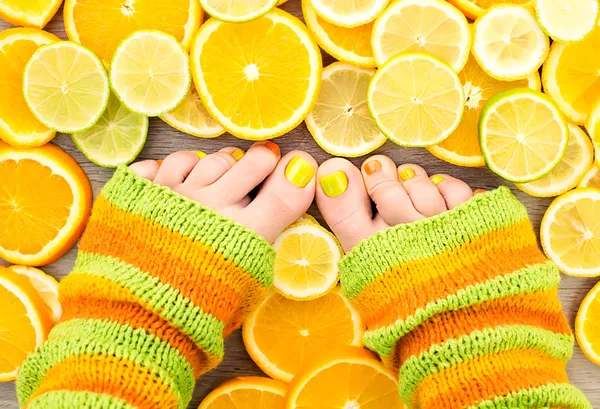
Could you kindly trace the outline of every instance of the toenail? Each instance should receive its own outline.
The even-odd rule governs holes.
[[[163,161],[164,160],[156,160],[156,161],[160,167],[161,164],[162,166]]]
[[[411,168],[405,168],[399,172],[399,175],[402,181],[406,181],[416,176],[416,175],[415,171]]]
[[[320,178],[320,183],[323,190],[326,195],[332,198],[338,196],[342,194],[347,190],[348,186],[348,180],[346,175],[343,171],[339,171],[330,175]]]
[[[382,168],[382,167],[381,163],[377,160],[374,160],[370,161],[364,165],[364,169],[367,175],[372,175],[377,172],[379,172]]]
[[[444,177],[440,175],[436,175],[431,177],[431,181],[436,185],[437,185],[443,181],[444,179]]]
[[[197,151],[193,153],[199,158],[202,159],[207,156],[207,154],[201,151]]]
[[[236,149],[232,154],[231,152],[231,156],[237,161],[241,160],[244,157],[245,153],[242,149]]]
[[[311,181],[315,171],[314,167],[310,163],[300,156],[295,156],[289,163],[286,168],[285,173],[286,178],[293,184],[301,188],[304,188]]]
[[[487,192],[486,190],[482,189],[479,189],[475,190],[474,194],[477,195],[482,194]]]
[[[277,156],[281,155],[280,154],[280,148],[276,143],[269,141],[265,143],[265,147],[266,146]]]

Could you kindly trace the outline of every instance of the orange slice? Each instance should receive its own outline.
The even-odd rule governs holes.
[[[0,257],[11,263],[36,266],[48,264],[56,260],[66,253],[75,243],[83,229],[91,207],[92,195],[90,184],[84,172],[73,158],[56,146],[48,145],[39,148],[19,149],[0,143],[0,231],[4,232],[0,237]]]
[[[324,297],[310,301],[296,301],[287,299],[276,293],[269,295],[263,302],[247,319],[243,327],[243,338],[248,352],[252,358],[263,371],[272,377],[285,382],[291,381],[302,368],[314,360],[349,346],[360,346],[363,329],[359,316],[339,290],[335,290]]]
[[[0,266],[0,311],[3,311],[0,315],[0,382],[15,380],[19,368],[27,355],[33,352],[37,346],[44,342],[52,325],[50,311],[28,279],[6,268]]]
[[[0,79],[0,96],[0,138],[11,145],[21,147],[31,147],[43,145],[53,139],[56,133],[45,126],[36,119],[28,107],[23,96],[22,86],[24,69],[27,62],[40,46],[59,41],[59,38],[51,34],[40,30],[28,28],[16,28],[0,32]]]
[[[597,365],[600,365],[600,326],[597,325],[600,320],[600,283],[597,283],[584,299],[579,309],[576,319],[575,326],[576,338],[581,349],[588,358]]]
[[[511,4],[522,5],[533,11],[534,6],[534,0],[448,0],[449,3],[453,4],[468,17],[474,20],[483,14],[488,8],[498,4]]]
[[[22,266],[12,266],[8,269],[20,275],[28,278],[30,283],[36,290],[48,308],[50,309],[53,322],[56,323],[59,321],[62,314],[62,307],[58,299],[59,284],[53,277],[34,267]]]
[[[230,381],[223,384],[211,392],[201,403],[198,409],[284,409],[285,405],[285,395],[287,391],[287,385],[278,381],[261,377],[242,377]]]
[[[41,29],[51,20],[58,10],[63,0],[0,0],[0,18],[14,25],[19,26],[31,27]]]

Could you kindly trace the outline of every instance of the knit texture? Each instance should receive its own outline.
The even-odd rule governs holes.
[[[73,272],[61,282],[59,295],[64,311],[61,321],[50,333],[48,341],[26,360],[19,374],[17,392],[21,405],[30,408],[186,408],[191,398],[196,379],[222,361],[224,337],[240,325],[245,317],[263,298],[273,281],[274,250],[264,239],[241,225],[171,191],[137,176],[125,167],[120,167],[102,191],[94,206],[90,220],[79,245],[79,252]]]
[[[572,354],[573,337],[558,300],[559,270],[541,252],[525,209],[506,187],[477,196],[453,210],[429,219],[388,229],[362,242],[340,261],[342,290],[360,312],[368,328],[364,338],[365,345],[379,353],[385,363],[400,373],[400,395],[413,409],[504,408],[592,408],[584,395],[568,383],[565,364]]]

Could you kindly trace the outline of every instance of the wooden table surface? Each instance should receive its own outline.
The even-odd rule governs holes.
[[[532,220],[537,230],[550,200],[530,197],[495,175],[487,169],[472,169],[453,166],[432,156],[424,149],[414,149],[402,148],[388,141],[377,153],[388,155],[398,164],[407,163],[415,163],[421,165],[431,174],[446,173],[462,179],[475,188],[491,189],[503,184],[508,185],[527,207]],[[227,146],[237,146],[246,150],[252,143],[237,139],[227,134],[213,140],[204,140],[180,133],[157,118],[152,118],[147,144],[138,159],[160,159],[173,152],[180,150],[200,150],[210,153]],[[226,343],[226,356],[224,362],[215,370],[201,378],[197,385],[190,408],[196,408],[206,394],[221,383],[236,376],[263,375],[245,351],[240,332],[238,331],[229,337]],[[585,392],[594,407],[600,408],[600,368],[589,361],[576,346],[574,355],[568,366],[570,380]],[[569,322],[573,326],[578,308],[583,298],[598,280],[594,279],[581,279],[564,276],[560,289],[560,297],[565,309]],[[297,148],[311,153],[320,164],[330,157],[313,140],[303,123],[290,133],[276,140],[284,153]],[[95,196],[114,171],[99,167],[90,162],[77,150],[69,137],[65,135],[59,135],[53,142],[74,156],[81,165],[91,181]],[[51,265],[44,267],[44,271],[59,279],[66,276],[72,267],[76,256],[76,250],[72,249],[66,256]],[[0,384],[0,408],[18,408],[13,382]],[[66,40],[61,9],[46,29]],[[301,18],[300,0],[290,0],[282,8]],[[309,212],[321,222],[324,222],[314,204]],[[334,60],[330,57],[324,54],[324,65],[328,65]],[[0,19],[0,30],[12,27]],[[356,165],[360,165],[364,158],[353,160]]]

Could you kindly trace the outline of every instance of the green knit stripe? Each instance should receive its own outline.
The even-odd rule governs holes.
[[[58,324],[53,328],[46,343],[39,347],[35,354],[28,356],[20,371],[17,392],[19,401],[24,405],[39,386],[47,371],[58,363],[72,356],[91,355],[104,355],[127,359],[135,362],[139,365],[150,369],[170,387],[178,398],[181,409],[185,408],[192,397],[195,381],[192,366],[179,351],[157,337],[148,333],[142,329],[134,329],[130,326],[107,320],[89,320],[75,319]]]
[[[526,209],[505,186],[491,192],[475,196],[469,201],[448,212],[423,220],[394,227],[378,233],[363,241],[347,254],[340,262],[341,283],[345,294],[350,300],[354,298],[381,274],[395,266],[421,259],[431,258],[442,253],[457,249],[466,243],[474,241],[491,232],[504,227],[512,226],[528,218]],[[532,242],[535,243],[535,235],[531,229]]]
[[[400,369],[401,384],[400,388],[403,399],[409,401],[417,386],[427,377],[434,373],[438,373],[447,368],[477,357],[502,351],[522,349],[538,350],[554,358],[568,361],[571,357],[574,340],[572,335],[559,334],[538,327],[523,325],[510,325],[474,331],[457,339],[451,339],[442,344],[435,345],[423,352],[418,356],[413,356],[406,360]]]
[[[496,277],[483,283],[478,283],[459,291],[455,294],[450,294],[445,298],[429,303],[423,308],[416,310],[413,315],[408,317],[404,320],[398,320],[392,325],[365,332],[364,345],[384,356],[389,355],[400,338],[430,318],[445,311],[456,310],[494,299],[502,298],[513,295],[530,293],[535,291],[557,287],[560,282],[559,272],[555,264],[551,262],[527,267],[502,277]]]
[[[262,237],[242,225],[174,192],[166,187],[157,185],[136,175],[125,166],[119,166],[113,177],[103,188],[101,195],[113,205],[122,210],[148,219],[184,236],[209,246],[246,271],[264,286],[271,286],[273,279],[273,271],[275,252],[271,245]]]
[[[125,401],[125,400],[109,396],[109,395],[84,391],[64,391],[52,391],[42,394],[27,405],[27,409],[71,408],[104,409],[136,409]]]
[[[223,336],[224,324],[213,316],[203,311],[177,290],[135,267],[110,257],[87,253],[80,251],[72,274],[85,274],[103,277],[127,289],[134,295],[163,318],[179,328],[191,338],[203,349],[210,354],[220,358],[224,356],[224,345]]]
[[[467,409],[492,409],[529,408],[533,409],[553,407],[557,407],[573,409],[594,409],[583,393],[574,386],[567,384],[548,384],[540,387],[517,391],[502,397],[497,397],[492,400],[483,401],[476,405],[472,406]]]

